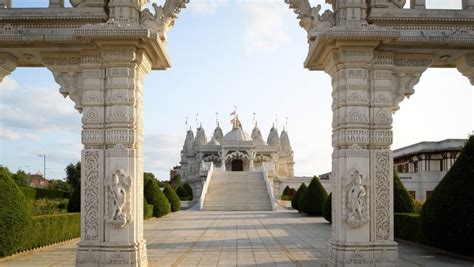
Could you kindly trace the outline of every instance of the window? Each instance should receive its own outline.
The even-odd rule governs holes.
[[[414,172],[417,173],[418,171],[418,161],[414,161],[416,162],[413,162]]]

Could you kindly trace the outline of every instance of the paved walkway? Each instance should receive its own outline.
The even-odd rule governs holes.
[[[258,212],[211,212],[187,210],[175,213],[159,219],[150,219],[145,222],[145,236],[147,243],[149,266],[211,266],[220,265],[233,266],[237,265],[248,266],[327,266],[328,248],[328,241],[330,234],[330,224],[324,223],[324,219],[304,216],[292,211]],[[18,256],[6,261],[0,261],[0,266],[73,266],[75,259],[75,246],[77,239],[60,245],[47,248]],[[452,258],[414,246],[401,243],[399,247],[400,266],[474,266],[474,262],[469,262]]]

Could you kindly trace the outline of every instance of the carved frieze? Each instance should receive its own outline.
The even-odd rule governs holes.
[[[333,146],[336,147],[339,145],[350,145],[354,144],[365,145],[369,143],[369,130],[363,129],[346,129],[342,130],[337,130],[333,135]]]
[[[335,25],[335,16],[333,12],[327,9],[321,16],[319,13],[321,9],[321,5],[318,4],[316,7],[311,7],[311,6],[308,0],[285,0],[285,3],[289,4],[289,8],[294,10],[295,13],[300,21],[300,26],[306,30],[308,34],[308,40],[312,40],[316,39],[319,35]]]
[[[83,182],[82,197],[82,206],[81,210],[86,215],[82,217],[84,221],[82,231],[82,240],[87,241],[99,241],[100,225],[99,226],[100,210],[101,179],[103,167],[103,153],[99,150],[86,150],[83,152],[82,175]]]
[[[135,132],[133,129],[123,128],[113,128],[111,129],[106,129],[106,143],[113,144],[117,144],[119,143],[124,144],[128,144],[136,142],[135,137]]]
[[[373,165],[375,177],[375,234],[376,240],[389,240],[391,233],[391,217],[392,211],[390,210],[392,193],[390,190],[390,179],[392,171],[390,161],[392,160],[389,151],[381,150],[374,152],[373,160],[375,161]]]
[[[83,129],[82,134],[82,143],[85,145],[99,145],[104,143],[104,130],[102,129]]]

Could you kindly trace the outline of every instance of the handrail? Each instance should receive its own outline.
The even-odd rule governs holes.
[[[204,202],[212,176],[214,171],[214,166],[212,161],[209,168],[209,169],[207,173],[206,181],[205,182],[202,189],[200,198],[199,203],[199,209],[202,210],[203,210],[203,206]]]
[[[273,187],[270,183],[270,181],[268,177],[268,172],[267,172],[264,164],[262,164],[262,171],[264,179],[266,185],[267,193],[269,194],[271,203],[272,210],[275,210],[275,198],[273,192]]]

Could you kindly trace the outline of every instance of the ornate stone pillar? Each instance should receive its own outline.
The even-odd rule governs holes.
[[[110,47],[105,45],[100,50],[84,51],[80,54],[42,54],[44,63],[53,72],[55,79],[61,86],[60,92],[75,102],[75,106],[82,114],[82,141],[84,148],[82,152],[81,187],[81,240],[78,244],[76,263],[80,266],[147,266],[145,241],[143,237],[143,127],[142,116],[143,82],[144,74],[150,71],[151,67],[150,61],[143,51],[137,49],[133,46]]]
[[[0,0],[0,8],[11,8],[11,0]]]
[[[2,82],[4,77],[12,73],[17,66],[18,62],[17,58],[14,56],[8,53],[0,53],[0,82]]]

